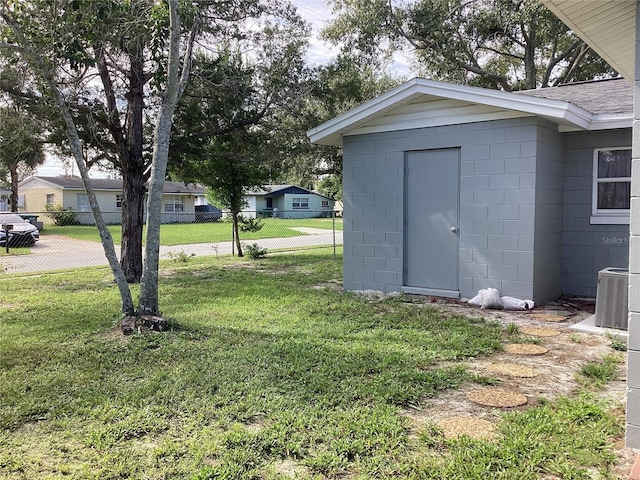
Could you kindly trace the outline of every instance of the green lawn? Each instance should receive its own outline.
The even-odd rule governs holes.
[[[227,221],[205,223],[167,224],[161,226],[161,244],[166,245],[174,245],[198,243],[215,243],[227,241],[231,241],[231,223]],[[301,227],[331,230],[334,224],[332,219],[321,218],[305,219],[276,219],[268,218],[263,220],[263,228],[255,233],[240,233],[241,240],[253,240],[263,238],[274,238],[298,236],[305,234],[293,229]],[[82,240],[100,241],[97,228],[93,226],[63,226],[47,225],[42,232],[42,236],[51,235],[61,235]],[[110,225],[109,229],[117,245],[121,242],[121,225]],[[335,219],[335,230],[342,230],[342,219]]]
[[[410,303],[403,297],[372,302],[334,288],[341,273],[341,260],[319,254],[271,256],[254,262],[227,257],[195,258],[185,263],[168,261],[162,263],[160,298],[164,316],[172,322],[171,332],[119,335],[118,293],[107,268],[46,275],[0,276],[0,478],[178,479],[367,479],[371,478],[462,479],[606,478],[622,420],[609,413],[608,406],[585,394],[506,415],[499,425],[501,436],[495,441],[446,441],[432,423],[412,428],[406,413],[429,397],[472,381],[486,382],[467,373],[464,363],[499,350],[507,333],[496,323],[446,314],[434,307]]]

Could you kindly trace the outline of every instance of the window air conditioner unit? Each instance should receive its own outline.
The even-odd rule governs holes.
[[[613,328],[627,330],[628,326],[628,270],[620,268],[608,267],[598,272],[598,279],[596,303],[595,323],[597,327]]]

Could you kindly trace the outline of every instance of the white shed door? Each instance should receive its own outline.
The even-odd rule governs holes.
[[[459,217],[459,187],[460,149],[443,149],[424,151],[408,152],[405,161],[405,200],[404,236],[405,240],[404,259],[404,292],[455,297],[459,296],[458,273],[459,243],[458,227]]]

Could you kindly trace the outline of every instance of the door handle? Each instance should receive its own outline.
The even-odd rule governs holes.
[[[455,226],[451,226],[453,227],[450,227],[450,231],[453,233],[457,233],[458,230],[457,229]]]

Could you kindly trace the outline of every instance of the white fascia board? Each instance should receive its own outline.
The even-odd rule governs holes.
[[[603,130],[623,128],[631,128],[633,124],[633,114],[602,114],[598,115],[595,115],[592,120],[590,125],[589,130]]]
[[[548,99],[487,89],[414,78],[402,85],[311,130],[307,134],[312,143],[341,146],[343,136],[390,111],[408,103],[422,96],[427,96],[458,100],[476,104],[486,105],[519,112],[546,117],[583,129],[588,129],[592,118],[590,113],[568,102]]]
[[[415,88],[417,77],[397,87],[314,128],[308,131],[307,135],[312,143],[340,146],[342,143],[341,137],[345,130],[348,131],[384,114],[390,109],[394,109],[411,102],[412,99],[421,96],[416,92],[412,92]]]

